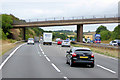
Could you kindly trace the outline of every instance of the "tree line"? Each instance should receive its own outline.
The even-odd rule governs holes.
[[[98,27],[96,31],[96,34],[100,34],[101,35],[101,39],[102,41],[107,40],[109,40],[120,39],[120,25],[116,26],[113,31],[109,31],[106,26],[101,25],[101,26]]]

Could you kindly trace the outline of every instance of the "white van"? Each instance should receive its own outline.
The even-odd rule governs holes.
[[[43,33],[43,45],[47,44],[52,45],[52,33]]]

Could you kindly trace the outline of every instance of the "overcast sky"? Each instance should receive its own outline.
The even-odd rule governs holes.
[[[12,14],[21,19],[26,19],[24,20],[33,19],[39,19],[43,20],[45,18],[62,17],[66,17],[66,19],[70,17],[85,16],[87,18],[94,16],[103,17],[105,15],[107,15],[107,17],[112,16],[116,16],[118,13],[118,1],[120,0],[18,0],[2,0],[0,3],[2,2],[2,7],[1,5],[2,11],[2,13],[11,14]],[[99,27],[101,25],[107,26],[107,28],[111,31],[118,25],[116,24],[94,24],[90,25],[84,25],[84,31],[95,31],[97,27]],[[42,28],[45,30],[76,30],[76,25],[74,26],[62,26]],[[1,8],[0,10],[1,12]]]

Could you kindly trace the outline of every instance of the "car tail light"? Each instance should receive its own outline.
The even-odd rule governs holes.
[[[94,58],[94,54],[91,54],[91,57]]]
[[[74,53],[73,52],[72,57],[76,57],[76,53]]]

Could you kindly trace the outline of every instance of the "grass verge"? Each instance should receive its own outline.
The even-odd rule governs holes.
[[[3,44],[0,44],[0,48],[2,51],[0,55],[0,57],[10,50],[18,45],[22,44],[23,42],[15,44],[12,44],[16,42],[16,40],[2,40],[1,43]]]
[[[108,49],[101,48],[95,47],[87,46],[76,44],[71,44],[72,46],[77,47],[85,47],[90,48],[93,52],[101,54],[112,57],[117,58],[119,58],[120,60],[120,50],[114,50],[110,49],[112,50]]]

